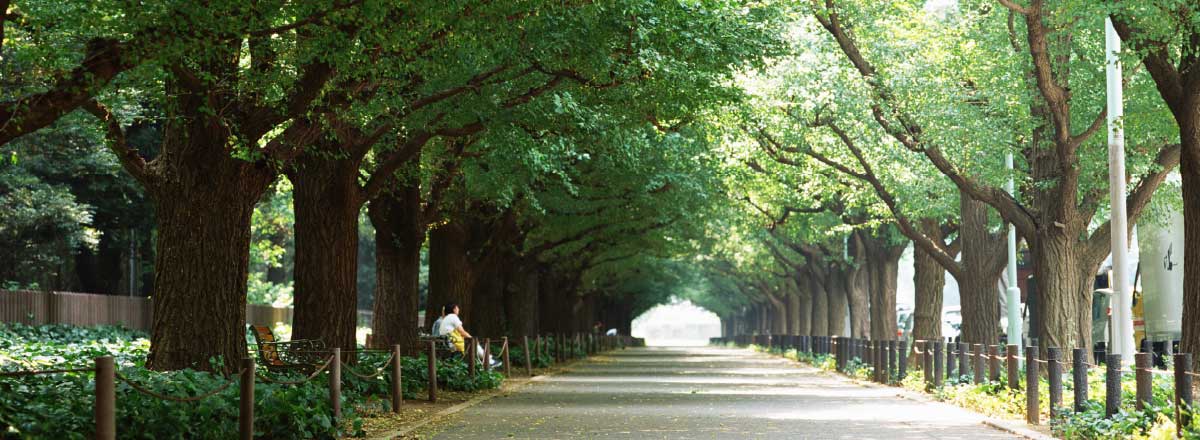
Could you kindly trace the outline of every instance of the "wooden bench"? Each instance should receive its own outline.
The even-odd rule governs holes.
[[[323,353],[326,349],[324,341],[313,339],[306,339],[287,341],[278,341],[270,327],[262,325],[249,325],[250,329],[255,339],[261,364],[265,366],[269,371],[288,371],[311,372],[323,363],[327,354]]]
[[[422,333],[418,337],[414,351],[420,353],[428,353],[430,341],[435,344],[435,351],[438,361],[455,357],[461,357],[462,355],[452,343],[449,337],[445,336],[435,336]]]

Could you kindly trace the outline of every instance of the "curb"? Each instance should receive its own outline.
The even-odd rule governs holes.
[[[577,364],[587,361],[591,358],[583,358],[563,365],[556,371],[533,376],[505,391],[476,397],[442,410],[421,421],[400,429],[382,433],[366,438],[368,440],[389,440],[409,434],[436,421],[487,401],[493,398],[513,393],[533,383],[544,381],[554,376],[568,371]]]

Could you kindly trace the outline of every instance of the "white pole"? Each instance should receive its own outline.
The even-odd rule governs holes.
[[[1111,210],[1111,246],[1113,266],[1112,285],[1116,302],[1113,307],[1114,335],[1113,351],[1121,355],[1123,365],[1132,365],[1134,350],[1132,315],[1132,295],[1128,270],[1128,226],[1127,228],[1124,140],[1121,122],[1123,115],[1122,71],[1117,54],[1121,49],[1121,41],[1112,25],[1111,20],[1106,17],[1106,58],[1107,114],[1109,171]]]
[[[1015,227],[1009,223],[1007,250],[1008,255],[1006,301],[1007,315],[1008,319],[1007,340],[1008,345],[1015,345],[1020,349],[1022,345],[1022,321],[1020,312],[1021,306],[1021,300],[1017,277],[1017,244]],[[1009,152],[1006,156],[1006,166],[1010,174],[1005,188],[1010,194],[1015,196],[1015,186],[1012,174],[1014,166],[1013,154]]]

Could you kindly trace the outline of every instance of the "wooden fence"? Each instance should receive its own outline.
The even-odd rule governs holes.
[[[0,322],[18,322],[32,325],[51,324],[68,324],[85,326],[121,324],[129,328],[147,331],[152,330],[152,298],[92,294],[69,292],[23,291],[0,291]],[[246,311],[247,324],[264,325],[273,325],[278,322],[291,324],[293,314],[292,307],[273,307],[268,305],[248,304]],[[359,325],[370,325],[371,311],[359,310]]]

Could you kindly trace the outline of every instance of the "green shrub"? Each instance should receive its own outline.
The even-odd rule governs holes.
[[[218,388],[230,380],[220,375],[190,370],[159,372],[144,369],[144,360],[150,345],[144,333],[116,327],[85,328],[59,325],[33,327],[17,324],[0,325],[0,371],[20,371],[67,368],[92,368],[94,357],[113,355],[120,374],[155,392],[180,397],[197,396]],[[342,420],[334,423],[330,401],[328,375],[321,374],[308,383],[290,385],[256,382],[256,437],[272,439],[327,439],[361,434],[362,420],[355,408],[370,404],[386,405],[391,387],[391,373],[386,367],[376,378],[361,379],[350,373],[374,374],[389,357],[387,353],[365,353],[356,365],[343,367]],[[0,379],[0,438],[82,439],[92,437],[94,383],[91,373],[62,374]],[[120,380],[116,388],[118,437],[136,439],[221,439],[237,437],[238,391],[237,383],[209,398],[192,403],[166,401],[141,394]],[[438,380],[445,390],[474,391],[499,387],[503,377],[498,372],[479,373],[471,380],[466,365],[459,357],[439,361]],[[428,382],[427,359],[423,356],[402,359],[402,391],[407,399],[417,398]],[[271,374],[260,368],[260,373],[283,380],[300,379],[298,374]]]

